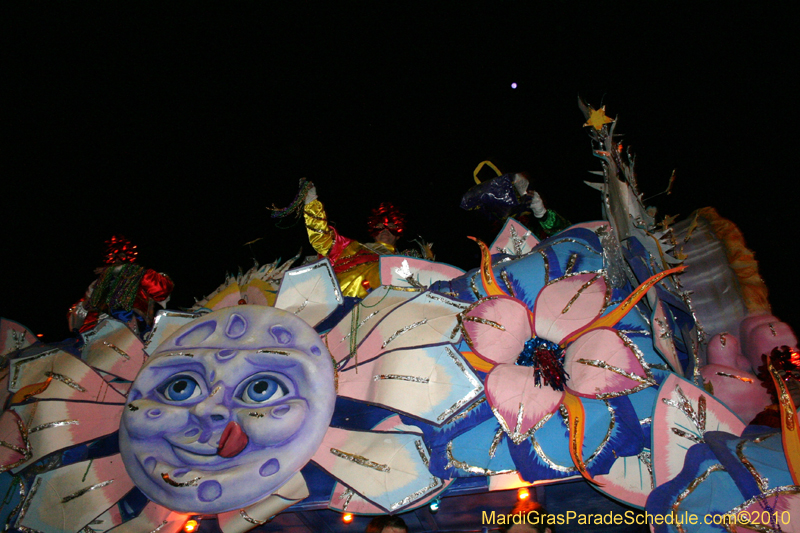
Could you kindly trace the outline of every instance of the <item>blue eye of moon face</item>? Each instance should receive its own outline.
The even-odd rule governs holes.
[[[201,388],[195,380],[195,379],[189,376],[182,375],[174,378],[165,385],[161,391],[165,398],[171,401],[181,402],[193,399],[197,397],[201,394]]]
[[[288,394],[288,389],[283,383],[275,378],[268,376],[258,376],[250,381],[246,386],[241,396],[242,401],[249,404],[260,403],[264,403],[282,398]]]

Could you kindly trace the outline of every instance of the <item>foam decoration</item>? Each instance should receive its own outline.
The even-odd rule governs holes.
[[[655,483],[659,485],[677,476],[683,466],[686,453],[690,446],[703,440],[703,436],[706,431],[721,431],[740,436],[745,428],[745,424],[730,410],[706,391],[672,373],[661,385],[654,409],[652,428],[653,471]]]
[[[610,328],[593,329],[581,336],[566,348],[564,370],[570,376],[569,389],[582,397],[595,397],[599,399],[633,393],[650,386],[656,385],[654,378],[645,368],[630,346],[630,340],[618,331]]]
[[[343,319],[326,334],[325,338],[329,351],[336,361],[340,362],[355,352],[356,347],[367,337],[382,319],[398,306],[421,294],[422,290],[417,288],[379,287],[373,291],[350,311]]]
[[[329,508],[341,512],[349,512],[361,515],[367,515],[384,514],[382,509],[364,498],[342,483],[336,482],[329,501]],[[400,416],[394,415],[385,419],[373,427],[372,431],[388,431],[421,434],[417,427],[404,424]],[[403,510],[408,511],[425,505],[445,491],[455,479],[444,479],[441,488],[435,491],[430,491],[422,498],[409,505]]]
[[[738,518],[736,530],[740,529],[774,532],[795,530],[791,524],[791,513],[800,510],[800,487],[794,485],[788,473],[780,441],[780,434],[771,429],[753,426],[740,437],[728,433],[710,431],[705,434],[705,442],[696,444],[689,449],[684,467],[676,477],[657,487],[648,498],[646,510],[652,514],[664,513],[676,516],[696,515],[702,517],[709,515],[721,515]],[[654,531],[677,532],[683,530],[673,525],[663,524]]]
[[[748,359],[755,370],[761,365],[761,361],[758,347],[755,346],[755,339],[753,335],[754,329],[763,324],[776,323],[780,320],[773,315],[764,313],[752,315],[745,318],[739,323],[739,337],[742,352]],[[763,353],[770,353],[768,351]]]
[[[202,313],[196,312],[182,312],[170,310],[161,310],[156,313],[153,326],[147,336],[145,337],[144,348],[147,353],[152,353],[158,346],[161,342],[169,337],[181,327],[202,315]]]
[[[796,349],[797,347],[797,339],[791,327],[784,322],[776,320],[760,324],[754,327],[748,336],[748,351],[747,355],[754,370],[763,364],[762,359],[762,355],[769,355],[773,349],[783,346]]]
[[[498,235],[489,247],[492,254],[500,253],[515,256],[522,256],[532,251],[539,241],[530,230],[513,218],[508,218]]]
[[[401,511],[427,495],[442,488],[444,481],[430,474],[427,465],[430,459],[421,437],[417,434],[399,433],[376,433],[330,428],[322,444],[311,460],[362,496],[386,512],[392,513]]]
[[[81,443],[114,433],[118,427],[123,405],[79,402],[51,401],[41,401],[11,407],[26,427],[31,450],[31,455],[29,459],[11,470],[17,473],[28,465],[53,452]]]
[[[580,330],[594,321],[602,312],[608,304],[609,294],[609,288],[604,277],[599,274],[586,273],[564,278],[543,288],[537,297],[534,312],[534,331],[536,335],[559,343],[572,333]]]
[[[119,454],[70,465],[37,475],[26,498],[15,526],[56,533],[73,533],[81,530],[115,503],[135,486],[127,475]]]
[[[257,526],[262,525],[272,517],[294,504],[308,497],[309,491],[302,474],[297,473],[275,492],[266,498],[248,507],[234,511],[218,514],[218,523],[223,533],[243,533]]]
[[[390,408],[410,415],[435,425],[441,425],[483,392],[483,383],[465,363],[450,343],[417,348],[400,349],[387,352],[379,357],[339,372],[338,383],[338,395]]]
[[[486,361],[493,364],[514,363],[525,347],[525,343],[533,336],[528,310],[524,304],[514,298],[502,295],[485,297],[461,314],[461,325],[466,341],[476,355]]]
[[[27,429],[18,415],[13,411],[9,410],[3,412],[0,416],[0,473],[13,469],[24,463],[31,457],[32,453],[29,439]]]
[[[707,360],[709,364],[715,364],[733,367],[746,372],[752,372],[752,367],[749,360],[742,355],[740,343],[737,336],[726,332],[713,335],[708,343],[707,350]]]
[[[224,309],[205,315],[181,328],[159,346],[134,382],[119,429],[119,448],[127,470],[139,489],[155,502],[180,512],[219,513],[247,507],[265,498],[299,472],[318,447],[332,418],[335,396],[332,361],[322,341],[308,324],[291,313],[269,307],[247,305]]]
[[[443,263],[405,256],[386,255],[380,257],[380,267],[381,285],[404,287],[429,287],[438,281],[448,281],[465,274],[462,269]]]
[[[34,334],[26,327],[12,320],[0,317],[0,357],[2,357],[36,343],[38,340]]]
[[[143,343],[123,322],[112,318],[105,318],[100,320],[95,328],[82,335],[85,343],[81,353],[81,358],[89,365],[99,370],[128,381],[133,381],[143,364],[146,356]]]
[[[358,347],[358,352],[369,354],[373,357],[390,350],[443,343],[457,343],[461,337],[461,332],[458,326],[458,315],[469,306],[452,299],[430,292],[425,292],[393,309],[391,313],[384,317],[362,342]],[[353,359],[348,364],[356,364]],[[339,366],[340,371],[345,367]]]
[[[683,370],[679,360],[677,350],[674,339],[674,331],[672,325],[673,320],[669,313],[666,304],[656,297],[656,299],[651,319],[654,325],[653,340],[653,344],[655,349],[663,358],[674,372],[683,375]],[[648,291],[654,293],[656,291]]]
[[[594,476],[594,479],[601,485],[596,489],[607,495],[628,505],[639,508],[644,509],[648,496],[654,487],[652,472],[651,453],[649,449],[633,456],[621,457],[615,461],[608,473]]]
[[[12,401],[20,401],[31,398],[52,400],[88,401],[98,403],[125,403],[125,397],[110,386],[102,376],[85,363],[71,354],[56,348],[43,347],[38,349],[30,349],[23,352],[22,357],[13,360],[10,366],[11,371],[8,390],[15,393],[33,385],[30,392],[19,397],[15,395]],[[47,382],[47,386],[35,387]]]
[[[338,306],[343,304],[344,300],[333,268],[328,258],[285,272],[275,304],[276,308],[283,309],[298,316],[314,327],[330,315]]]
[[[153,502],[149,502],[136,517],[124,522],[109,530],[109,533],[137,533],[158,531],[158,533],[177,533],[182,530],[185,523],[191,515],[183,513],[178,513],[170,510]],[[94,525],[92,529],[97,528]]]
[[[710,391],[713,396],[722,402],[740,418],[744,421],[750,421],[772,403],[769,393],[762,385],[761,381],[756,375],[728,366],[716,364],[710,364],[700,368],[700,373],[704,382],[704,388]]]
[[[506,364],[495,367],[486,377],[487,398],[500,425],[516,445],[528,438],[541,421],[556,411],[563,401],[565,394],[563,390],[555,390],[549,386],[536,386],[536,376],[529,367]]]

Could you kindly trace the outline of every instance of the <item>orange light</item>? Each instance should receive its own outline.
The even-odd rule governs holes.
[[[348,524],[352,522],[355,516],[351,513],[344,513],[342,516],[342,520],[344,523],[348,523]]]
[[[43,334],[39,333],[41,334],[37,334],[36,337],[41,338],[43,337]]]
[[[518,500],[525,500],[529,498],[530,496],[530,491],[526,488],[522,488],[518,489],[518,493],[517,494]]]
[[[183,531],[186,533],[192,533],[196,531],[199,525],[197,520],[191,519],[184,524]]]

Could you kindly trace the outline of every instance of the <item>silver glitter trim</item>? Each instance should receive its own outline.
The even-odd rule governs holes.
[[[421,440],[415,440],[415,446],[425,467],[428,468],[430,467],[430,463],[429,458],[427,454],[427,450]]]
[[[462,412],[452,418],[449,422],[451,424],[463,419],[473,410],[486,401],[485,396],[471,405],[466,409]],[[443,413],[437,420],[446,418]]]
[[[582,285],[561,311],[561,315],[567,313],[583,292],[596,282],[596,281],[602,277],[598,274]],[[565,279],[568,276],[564,276]]]
[[[102,344],[106,346],[127,360],[130,360],[130,356],[125,352],[121,349],[115,345],[106,341],[103,341]]]
[[[737,379],[743,382],[749,383],[753,383],[753,379],[741,376],[731,374],[724,372],[719,371],[715,373],[717,375],[730,378]]]
[[[349,504],[353,497],[355,493],[352,489],[347,488],[339,497],[339,499],[344,499],[342,507],[342,511],[346,511]]]
[[[362,456],[351,454],[335,448],[330,448],[330,453],[336,456],[362,466],[386,473],[390,473],[390,466],[374,462]]]
[[[513,472],[515,470],[506,470],[494,471],[492,470],[470,465],[454,458],[453,453],[453,444],[451,440],[447,445],[446,450],[446,457],[448,461],[445,468],[452,468],[454,467],[471,474],[485,476],[489,476]]]
[[[213,389],[209,395],[209,398],[215,396],[222,388],[222,386],[220,384]]]
[[[437,421],[441,422],[460,409],[484,391],[484,387],[480,381],[474,377],[470,371],[465,367],[460,356],[456,354],[454,350],[447,346],[445,352],[471,384],[472,390],[456,402],[450,407],[437,416]],[[482,398],[462,414],[465,415],[486,399]],[[461,418],[454,417],[452,422]]]
[[[190,357],[190,358],[194,357],[194,354],[186,352],[178,351],[180,352],[169,352],[158,354],[160,358],[161,357],[168,357],[179,356]]]
[[[544,249],[539,249],[538,252],[543,259],[544,267],[544,285],[546,286],[550,283],[549,272],[549,260],[547,255]]]
[[[506,269],[502,269],[500,273],[501,278],[506,286],[508,292],[512,297],[516,297],[516,295]]]
[[[565,274],[568,274],[567,275],[571,273],[573,269],[578,257],[577,253],[572,253],[569,258],[568,262],[565,269]]]
[[[29,429],[28,432],[30,434],[47,429],[64,426],[71,425],[78,425],[79,421],[75,419],[66,419],[68,420],[55,421],[43,424]]]
[[[131,403],[129,403],[128,405],[127,403],[127,408],[132,412],[139,410],[139,407]]]
[[[769,489],[769,480],[761,475],[756,469],[754,465],[744,456],[744,447],[750,442],[746,440],[741,440],[736,447],[736,454],[740,461],[750,473],[758,485],[762,493]],[[754,439],[754,443],[762,442],[763,438]]]
[[[21,372],[21,367],[25,364],[60,351],[56,348],[42,352],[33,356],[15,361],[11,366],[12,373],[9,385],[9,389],[13,389],[17,387],[17,382]]]
[[[148,533],[156,533],[162,529],[163,527],[167,525],[168,521],[166,520],[164,520],[161,524],[151,531]]]
[[[270,349],[260,349],[255,352],[257,353],[270,354],[288,356],[292,355],[289,352],[280,350]]]
[[[608,364],[604,361],[596,360],[578,359],[576,362],[584,365],[603,369],[627,378],[640,384],[641,385],[633,389],[617,392],[598,394],[596,398],[601,399],[616,397],[622,395],[627,395],[657,384],[654,379],[643,378],[613,365]]]
[[[470,277],[470,287],[476,299],[480,299],[482,297],[478,289],[476,282],[476,278],[478,274],[477,272]]]
[[[44,376],[50,377],[65,384],[66,385],[80,392],[86,392],[86,389],[80,385],[70,378],[62,374],[48,371],[46,371]]]
[[[725,471],[725,468],[720,464],[716,464],[710,466],[705,472],[693,480],[677,497],[674,503],[672,504],[671,509],[673,516],[677,515],[679,508],[681,502],[685,499],[712,473],[719,471]],[[676,521],[674,523],[675,523],[679,532],[684,533],[682,525]]]
[[[386,375],[376,375],[373,377],[373,381],[388,380],[398,380],[417,383],[425,384],[429,383],[429,379],[415,376],[402,375],[392,374]]]
[[[432,293],[428,293],[425,297],[429,300],[437,301],[460,309],[468,309],[470,306],[470,304],[459,302],[446,298],[437,295]]]
[[[681,429],[673,427],[671,430],[675,435],[688,439],[695,443],[699,443],[704,442],[702,438],[687,432]]]
[[[438,488],[442,485],[442,481],[432,476],[430,484],[415,492],[390,506],[390,512],[406,506],[409,504],[419,499],[426,494]]]
[[[690,439],[696,442],[702,442],[703,436],[705,432],[706,422],[706,400],[705,396],[701,394],[698,399],[698,408],[696,412],[690,401],[680,387],[676,385],[675,391],[679,397],[678,401],[671,398],[662,398],[663,403],[677,409],[689,419],[695,427],[699,436],[699,441],[697,436],[690,436],[680,429],[676,428],[672,428],[673,433]]]
[[[21,522],[24,518],[29,508],[32,501],[42,482],[42,478],[37,476],[20,510],[19,514],[15,523],[16,528],[21,528]]]
[[[258,418],[263,418],[265,415],[262,413],[255,412],[251,412],[247,414],[251,417]]]
[[[648,449],[643,449],[638,455],[639,462],[644,465],[647,470],[649,474],[650,482],[651,489],[655,489],[653,473],[652,458],[652,452]]]
[[[502,437],[504,433],[504,428],[499,428],[495,434],[489,449],[489,457],[494,458],[497,448],[501,441]]]
[[[179,482],[175,481],[166,473],[161,473],[161,476],[164,482],[174,487],[193,487],[197,485],[199,481],[203,477],[196,477],[188,481],[184,482]]]
[[[305,268],[299,268],[285,273],[286,277],[305,274],[312,271],[320,268],[324,269],[329,281],[333,287],[337,287],[337,283],[335,278],[332,274],[332,272],[327,263],[323,261]],[[337,302],[341,304],[343,302],[343,298],[339,290],[334,289],[334,294]]]
[[[107,480],[79,490],[73,493],[62,498],[61,503],[63,504],[80,497],[91,491],[107,486],[115,481],[112,479]]]
[[[295,310],[293,314],[297,315],[298,314],[304,310],[307,306],[309,302],[308,298],[307,300],[306,298],[303,303]]]
[[[266,523],[266,521],[256,520],[258,519],[253,518],[243,509],[242,508],[239,512],[240,517],[247,522],[254,525],[258,526],[262,525]]]
[[[394,333],[386,340],[382,343],[382,348],[386,348],[386,346],[392,342],[398,337],[414,329],[419,326],[426,324],[428,321],[427,317],[417,322],[407,325]]]

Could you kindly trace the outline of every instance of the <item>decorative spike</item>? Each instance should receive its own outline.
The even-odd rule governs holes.
[[[481,247],[481,266],[480,268],[482,284],[484,289],[488,296],[504,295],[508,296],[508,294],[502,290],[493,273],[491,262],[491,255],[488,247],[480,240],[474,237],[470,236],[468,238],[476,242]]]
[[[564,347],[589,331],[603,327],[611,327],[621,320],[645,295],[649,289],[664,278],[670,275],[679,273],[685,270],[686,266],[681,266],[664,271],[649,278],[635,289],[632,293],[611,312],[597,319],[583,328],[578,330],[566,338],[561,342],[561,346]]]
[[[584,438],[585,422],[585,413],[581,399],[568,392],[565,392],[563,403],[568,413],[569,443],[570,454],[574,464],[584,478],[588,481],[598,486],[604,485],[594,480],[588,471],[582,457],[582,450]]]

